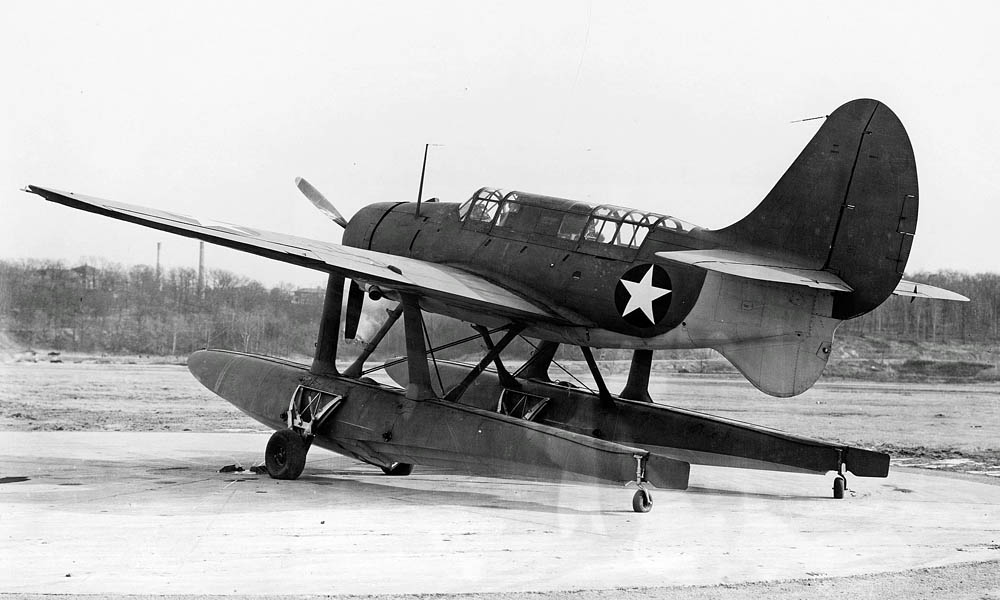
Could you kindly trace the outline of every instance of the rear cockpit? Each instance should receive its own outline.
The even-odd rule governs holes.
[[[459,207],[458,213],[460,220],[480,231],[491,229],[514,229],[525,233],[546,234],[568,241],[604,243],[629,248],[638,248],[655,228],[681,233],[692,231],[696,226],[676,218],[659,214],[609,205],[596,205],[557,198],[483,187]]]

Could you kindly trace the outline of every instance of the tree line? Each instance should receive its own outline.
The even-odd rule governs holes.
[[[210,347],[279,356],[312,356],[323,302],[323,290],[300,290],[286,284],[269,288],[246,277],[222,270],[210,270],[202,279],[192,268],[174,268],[161,272],[148,265],[123,266],[109,263],[71,268],[62,262],[29,260],[20,262],[0,261],[0,331],[27,348],[90,353],[157,355],[186,355],[195,350]],[[994,343],[1000,341],[1000,273],[969,274],[950,271],[912,274],[910,278],[958,292],[974,299],[968,303],[931,301],[894,297],[873,312],[842,325],[837,335],[858,335],[924,341],[958,341]],[[427,314],[428,336],[435,345],[474,334],[468,324]],[[372,335],[384,318],[385,305],[367,304],[358,340],[343,345],[359,344]],[[378,357],[406,354],[401,328],[397,326],[379,349]],[[445,359],[481,350],[482,344],[475,341],[475,349],[467,346],[437,354]],[[531,347],[521,342],[511,353],[526,354]],[[616,358],[615,353],[601,352],[601,358]]]
[[[905,278],[951,290],[970,298],[970,302],[939,301],[915,299],[899,296],[892,296],[877,309],[861,317],[844,323],[838,330],[838,335],[866,335],[910,340],[939,342],[952,341],[994,343],[1000,341],[1000,273],[985,273],[971,274],[945,270],[934,272],[921,272],[909,274]]]
[[[9,337],[27,347],[66,351],[121,354],[185,355],[198,348],[213,347],[283,356],[311,354],[322,300],[298,301],[295,289],[287,284],[269,289],[258,282],[223,270],[209,270],[201,281],[195,268],[172,268],[161,273],[147,265],[123,266],[115,264],[88,265],[71,268],[60,262],[30,260],[18,262],[0,261],[0,317]]]

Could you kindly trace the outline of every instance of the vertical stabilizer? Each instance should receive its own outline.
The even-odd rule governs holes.
[[[833,317],[841,320],[859,316],[877,307],[893,292],[905,268],[916,226],[918,197],[916,168],[910,141],[899,119],[889,108],[874,99],[858,99],[845,104],[833,112],[767,196],[746,218],[718,232],[729,245],[773,257],[790,259],[805,268],[826,270],[842,278],[854,291],[835,294]]]

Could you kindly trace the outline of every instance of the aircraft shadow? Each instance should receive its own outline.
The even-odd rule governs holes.
[[[737,497],[756,498],[781,501],[820,501],[829,499],[830,498],[810,495],[803,495],[784,493],[771,493],[753,492],[697,486],[691,486],[683,493],[692,494],[700,494],[718,496]]]
[[[630,506],[631,490],[622,490],[621,503],[613,507],[588,509],[575,508],[559,502],[559,491],[554,484],[551,489],[553,500],[551,504],[503,495],[498,489],[512,489],[517,487],[538,485],[538,482],[497,480],[488,482],[489,490],[475,490],[476,482],[472,481],[463,484],[468,490],[427,489],[410,485],[417,482],[421,485],[436,484],[435,480],[414,475],[404,478],[385,476],[385,483],[370,480],[379,476],[344,470],[305,474],[297,479],[296,483],[323,488],[334,487],[349,493],[357,494],[359,498],[372,495],[404,502],[430,506],[453,505],[471,508],[510,510],[521,510],[541,513],[610,514],[626,512],[633,513]]]

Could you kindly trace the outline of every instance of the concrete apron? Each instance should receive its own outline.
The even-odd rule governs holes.
[[[692,466],[689,491],[655,491],[653,512],[639,515],[630,510],[631,491],[614,487],[499,480],[445,474],[416,467],[410,477],[387,477],[375,468],[314,448],[301,480],[284,482],[248,473],[217,473],[221,466],[239,462],[246,467],[261,462],[268,434],[229,433],[5,432],[0,435],[0,566],[0,592],[79,594],[345,594],[534,591],[714,584],[897,571],[1000,557],[1000,485],[931,473],[894,469],[888,479],[848,478],[853,491],[842,501],[830,499],[831,477]]]

